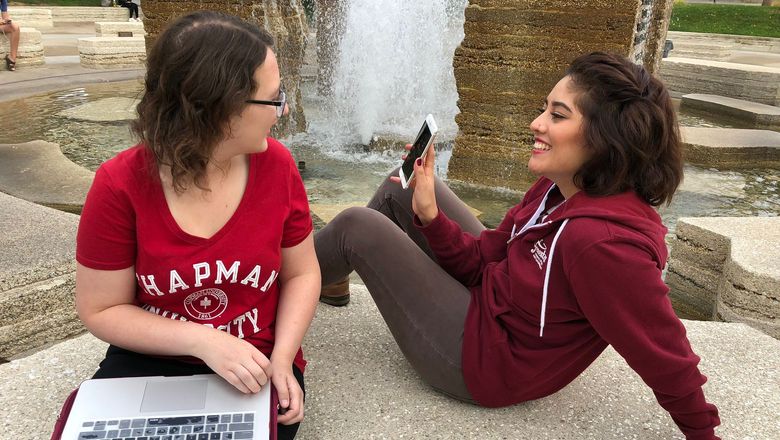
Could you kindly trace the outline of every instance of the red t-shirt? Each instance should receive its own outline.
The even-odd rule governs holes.
[[[281,263],[281,249],[297,245],[311,233],[312,227],[307,198],[302,180],[289,151],[275,139],[269,138],[266,152],[250,155],[247,186],[235,213],[215,235],[207,239],[188,234],[178,226],[167,205],[152,153],[140,144],[103,163],[97,171],[82,212],[77,238],[76,261],[87,267],[100,270],[115,270],[134,267],[137,282],[136,299],[139,306],[148,311],[170,319],[196,322],[216,328],[248,341],[269,357],[274,346],[274,329],[279,293],[278,275]],[[305,364],[300,348],[293,363],[303,371]]]

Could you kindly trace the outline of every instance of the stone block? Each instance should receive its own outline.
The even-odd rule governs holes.
[[[34,141],[21,144],[0,144],[0,191],[31,202],[75,213],[79,213],[93,179],[94,173],[74,163],[64,156],[57,144],[41,141]]]
[[[744,128],[765,128],[780,131],[780,107],[757,103],[744,100],[714,95],[702,94],[687,94],[682,97],[680,107],[689,113],[694,113],[735,122]]]
[[[681,133],[684,157],[686,162],[699,166],[726,169],[780,168],[780,133],[768,130],[694,127],[681,127]]]
[[[39,29],[49,29],[53,27],[53,22],[51,10],[48,8],[26,7],[13,7],[8,11],[13,21],[17,23],[22,27],[29,27]]]
[[[39,30],[29,27],[20,27],[20,39],[17,57],[17,66],[31,66],[44,64],[44,53],[41,33]],[[10,51],[9,42],[7,38],[0,38],[0,63]],[[3,69],[5,68],[3,62]]]
[[[0,190],[0,231],[0,259],[3,263],[0,267],[0,358],[9,358],[55,341],[63,340],[83,330],[77,320],[73,303],[75,262],[75,237],[78,221],[78,216],[38,205],[10,196]]]
[[[145,40],[143,36],[123,37],[88,37],[79,39],[79,53],[81,65],[87,68],[103,68],[136,67],[143,65],[146,60],[146,51]]]
[[[95,7],[73,6],[50,6],[52,17],[54,23],[92,22],[128,21],[129,17],[129,9],[120,7]]]
[[[720,46],[730,53],[736,50],[740,51],[761,52],[776,53],[780,54],[780,38],[747,36],[745,35],[735,35],[672,31],[668,31],[667,38],[672,40],[675,48],[672,52],[673,56],[680,56],[676,53],[679,44],[685,47],[689,45],[697,45],[702,44]]]
[[[132,37],[142,36],[146,35],[143,22],[115,21],[117,22],[96,22],[95,25],[96,37],[102,37],[119,36],[119,32],[130,32]]]
[[[670,90],[683,94],[699,93],[717,95],[770,105],[780,105],[780,68],[688,58],[669,57],[662,60],[660,72],[662,79]]]
[[[724,217],[720,218],[682,218],[677,221],[677,239],[672,244],[671,259],[666,281],[671,290],[670,295],[676,305],[682,304],[682,310],[693,315],[708,316],[713,310],[712,301],[716,301],[715,316],[719,319],[735,322],[743,322],[780,340],[780,268],[776,263],[780,258],[780,217]],[[686,242],[716,252],[726,248],[727,254],[718,273],[700,265],[700,258],[679,258],[675,255],[686,255],[684,248]],[[685,272],[702,274],[715,278],[716,282],[705,283],[693,276],[684,276]],[[717,261],[718,257],[703,260]]]

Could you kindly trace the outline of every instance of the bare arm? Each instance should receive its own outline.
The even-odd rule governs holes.
[[[168,319],[148,312],[135,305],[136,283],[133,267],[113,271],[95,270],[77,263],[76,278],[76,308],[80,318],[90,332],[104,341],[136,352],[153,355],[181,355],[198,357],[217,373],[243,392],[257,392],[270,375],[270,363],[267,358],[249,343],[221,331],[195,323]]]
[[[313,318],[319,295],[321,284],[319,266],[315,253],[312,233],[300,243],[290,248],[282,248],[282,262],[280,272],[280,296],[276,319],[275,342],[271,358],[274,373],[272,379],[279,395],[280,406],[290,409],[287,413],[279,417],[279,422],[285,424],[295,423],[303,419],[303,400],[302,391],[292,373],[292,363]]]

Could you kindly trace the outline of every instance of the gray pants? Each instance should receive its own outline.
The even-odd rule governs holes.
[[[385,179],[366,208],[350,208],[341,213],[315,235],[315,246],[321,269],[323,286],[342,279],[354,270],[360,275],[405,357],[422,378],[435,389],[456,399],[473,402],[463,380],[461,361],[464,322],[470,299],[469,290],[439,267],[424,237],[414,228],[411,204],[412,190],[403,190],[400,185]],[[463,202],[442,182],[436,181],[436,198],[439,209],[462,227],[464,231],[477,235],[485,228],[471,213]]]

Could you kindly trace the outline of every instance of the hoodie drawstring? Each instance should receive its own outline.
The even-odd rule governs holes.
[[[549,278],[556,244],[559,237],[563,231],[569,220],[568,217],[561,225],[555,236],[551,245],[550,254],[547,262],[547,266],[545,276],[541,308],[540,329],[539,337],[542,337],[545,323]]]

